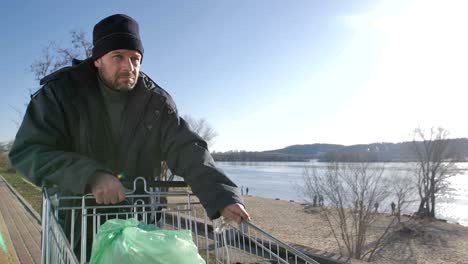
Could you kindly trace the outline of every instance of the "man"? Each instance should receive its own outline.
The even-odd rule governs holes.
[[[137,22],[129,16],[118,14],[107,17],[95,25],[93,32],[93,52],[92,57],[76,65],[59,70],[41,80],[42,87],[32,98],[10,153],[11,162],[19,171],[38,185],[56,185],[62,194],[81,194],[92,192],[98,204],[116,204],[126,199],[122,183],[116,176],[122,173],[126,175],[125,184],[140,176],[152,181],[161,171],[161,161],[166,161],[173,173],[184,177],[212,219],[221,215],[238,223],[251,219],[242,204],[237,186],[215,166],[204,140],[190,130],[188,125],[178,114],[170,95],[139,70],[144,53]]]

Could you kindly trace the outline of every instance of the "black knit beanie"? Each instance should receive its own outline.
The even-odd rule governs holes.
[[[140,39],[138,23],[132,18],[126,15],[121,14],[117,14],[105,18],[95,25],[93,31],[93,48],[92,57],[93,61],[98,59],[110,51],[118,49],[123,49],[136,50],[143,56],[144,51],[142,43]]]

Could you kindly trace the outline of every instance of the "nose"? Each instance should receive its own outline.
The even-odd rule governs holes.
[[[127,58],[122,61],[122,70],[127,70],[131,72],[133,72],[135,67],[134,66],[132,61],[131,58]]]

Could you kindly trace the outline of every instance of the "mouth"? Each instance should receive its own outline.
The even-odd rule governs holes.
[[[133,81],[135,78],[132,76],[119,76],[118,79],[120,80],[124,80]]]
[[[118,78],[121,79],[133,79],[136,77],[130,72],[124,72],[122,73],[117,75]]]

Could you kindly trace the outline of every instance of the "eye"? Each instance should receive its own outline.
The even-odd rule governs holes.
[[[120,60],[124,57],[122,56],[123,55],[117,54],[112,57],[116,60]]]
[[[138,63],[139,64],[141,60],[141,58],[139,57],[133,56],[135,57],[131,57],[132,62],[134,63]]]

